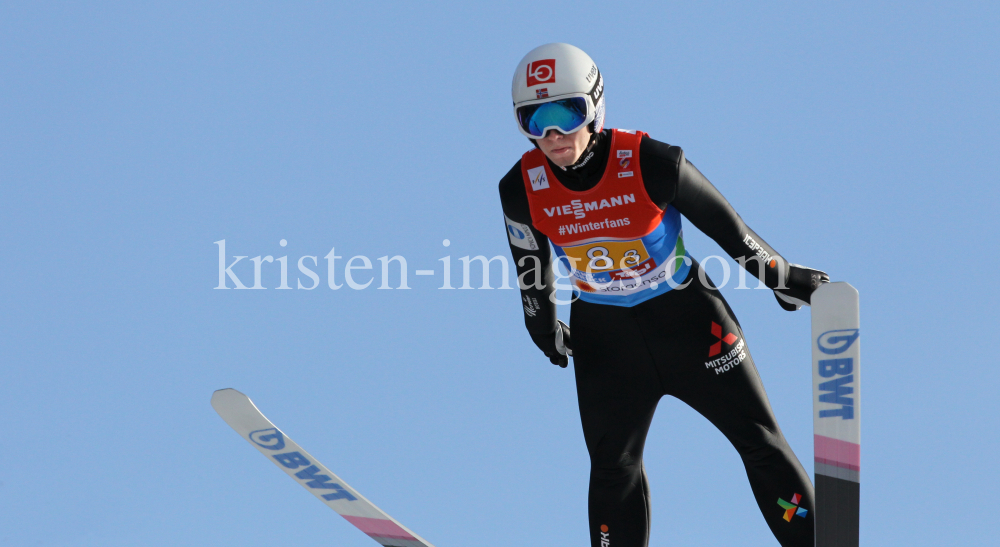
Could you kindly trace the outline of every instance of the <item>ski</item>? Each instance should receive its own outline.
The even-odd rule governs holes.
[[[222,389],[214,392],[211,401],[213,407],[226,423],[298,483],[360,530],[385,547],[433,547],[433,545],[416,535],[370,502],[293,441],[264,416],[247,396],[234,389]]]
[[[815,482],[815,547],[855,547],[859,544],[860,477],[860,330],[858,290],[846,282],[836,282],[823,285],[811,295],[813,382]]]

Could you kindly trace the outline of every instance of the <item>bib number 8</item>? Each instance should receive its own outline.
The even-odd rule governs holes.
[[[628,240],[624,241],[603,241],[575,246],[565,247],[563,249],[572,269],[585,273],[603,274],[617,270],[629,270],[639,266],[649,259],[647,250],[641,240]]]
[[[614,268],[614,261],[609,255],[608,249],[604,247],[596,246],[587,251],[587,255],[590,259],[587,267],[589,271],[600,270],[606,270]]]

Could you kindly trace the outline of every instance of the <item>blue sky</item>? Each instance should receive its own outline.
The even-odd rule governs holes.
[[[495,184],[529,145],[512,124],[510,75],[523,53],[544,42],[565,41],[587,50],[605,74],[609,126],[638,129],[683,148],[756,232],[792,261],[820,268],[860,289],[863,337],[862,545],[990,545],[1000,477],[995,464],[998,425],[995,311],[1000,295],[990,277],[998,268],[1000,11],[995,2],[649,3],[563,2],[541,3],[69,3],[9,2],[0,7],[0,413],[0,544],[13,546],[374,545],[366,537],[293,484],[227,427],[208,404],[213,390],[232,386],[249,395],[272,421],[365,496],[437,546],[585,545],[588,462],[577,415],[572,372],[548,365],[525,333],[515,290],[441,290],[443,257],[451,257],[453,280],[461,275],[460,257],[508,255]],[[702,417],[673,399],[661,401],[644,457],[653,495],[652,545],[773,545],[734,450]],[[811,474],[812,443],[808,312],[784,313],[768,291],[724,289],[740,320],[783,431]],[[296,290],[298,258],[324,256],[335,248],[338,283],[350,256],[366,256],[376,269],[356,272],[369,288]],[[290,290],[281,290],[277,263],[262,265],[262,291],[217,290],[219,240],[231,256],[288,256]],[[411,290],[380,290],[379,256],[405,256]],[[687,224],[686,246],[697,259],[722,253],[718,246]],[[246,283],[254,276],[248,257],[233,269]]]

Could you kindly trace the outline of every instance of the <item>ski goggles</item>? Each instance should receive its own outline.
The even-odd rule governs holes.
[[[531,139],[543,138],[547,130],[554,129],[564,134],[570,134],[580,129],[593,120],[589,102],[584,95],[519,106],[515,108],[515,113],[521,132]]]

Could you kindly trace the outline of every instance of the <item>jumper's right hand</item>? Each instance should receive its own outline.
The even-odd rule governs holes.
[[[557,327],[553,332],[546,334],[539,334],[529,333],[534,342],[550,361],[553,364],[565,368],[568,364],[568,356],[572,356],[572,346],[570,332],[570,328],[561,321],[557,320]]]
[[[795,311],[810,303],[811,294],[823,284],[831,282],[829,277],[825,272],[796,264],[789,264],[789,274],[786,283],[786,287],[774,290],[775,296],[780,306],[787,311]]]

